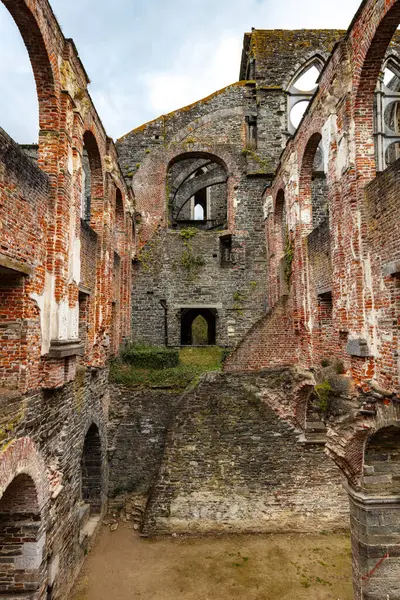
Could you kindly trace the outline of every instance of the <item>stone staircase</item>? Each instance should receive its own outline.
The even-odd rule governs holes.
[[[326,444],[326,427],[324,423],[320,421],[311,421],[306,423],[304,434],[304,441],[308,443],[321,444]]]

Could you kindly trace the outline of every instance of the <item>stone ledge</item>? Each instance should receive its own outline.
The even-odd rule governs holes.
[[[84,345],[78,340],[63,340],[61,341],[52,341],[51,344],[48,356],[51,358],[59,359],[77,355],[82,356],[84,352]]]
[[[32,266],[28,264],[12,258],[6,256],[0,253],[0,273],[3,269],[7,272],[12,272],[9,274],[32,275],[35,269]]]
[[[388,263],[382,267],[382,271],[384,276],[391,276],[400,275],[400,260],[396,260],[398,261],[393,261],[389,263]]]

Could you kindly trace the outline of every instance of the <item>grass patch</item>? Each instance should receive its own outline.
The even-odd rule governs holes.
[[[112,363],[110,369],[110,378],[111,382],[130,387],[147,387],[157,389],[169,389],[175,391],[182,391],[204,373],[208,371],[216,370],[220,370],[224,353],[223,349],[216,347],[208,347],[194,348],[190,347],[179,350],[179,362],[178,366],[157,369],[151,366],[147,368],[136,366],[125,362],[124,354],[117,360]]]
[[[216,346],[211,346],[209,347],[189,347],[181,349],[179,354],[180,362],[185,365],[204,367],[207,370],[218,370],[221,366],[224,350]]]

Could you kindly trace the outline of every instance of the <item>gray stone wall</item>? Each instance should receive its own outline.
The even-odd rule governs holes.
[[[182,397],[168,435],[161,469],[152,493],[146,514],[145,529],[148,533],[242,531],[242,532],[317,531],[347,528],[349,524],[347,495],[342,487],[340,473],[332,461],[325,455],[323,445],[299,442],[300,432],[277,415],[275,406],[280,406],[282,394],[288,402],[302,378],[292,372],[279,370],[252,375],[211,373],[204,376],[197,388]]]
[[[110,461],[109,494],[111,498],[125,492],[140,493],[147,493],[154,484],[161,464],[167,432],[174,410],[177,399],[177,395],[161,390],[138,390],[126,389],[113,385],[110,391],[109,437],[110,449],[109,455]]]
[[[76,379],[59,390],[38,392],[22,397],[16,393],[0,391],[0,412],[2,416],[0,426],[2,449],[6,448],[9,441],[29,437],[33,440],[45,464],[52,494],[48,505],[43,508],[42,515],[44,519],[41,527],[46,533],[46,553],[42,554],[43,568],[47,570],[51,564],[58,566],[53,571],[51,585],[51,599],[65,599],[87,551],[89,540],[83,532],[88,514],[81,501],[81,464],[85,437],[89,428],[93,423],[98,427],[101,445],[101,470],[98,474],[99,487],[97,491],[103,511],[106,507],[108,480],[106,421],[108,408],[108,369],[86,370],[80,369]]]
[[[136,267],[133,279],[133,295],[132,333],[134,341],[163,346],[165,337],[164,312],[159,300],[167,300],[168,343],[173,346],[180,345],[180,312],[182,307],[201,307],[216,308],[218,313],[216,343],[222,346],[232,347],[236,345],[255,321],[264,314],[265,293],[263,272],[264,248],[259,243],[260,232],[252,237],[232,236],[232,265],[225,268],[221,268],[221,245],[219,233],[200,231],[189,241],[194,262],[198,257],[204,263],[189,269],[185,261],[188,249],[178,231],[161,230],[142,251],[142,260]]]

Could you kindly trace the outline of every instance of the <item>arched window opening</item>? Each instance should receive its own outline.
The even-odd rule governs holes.
[[[90,222],[91,206],[91,175],[89,159],[88,154],[86,148],[84,148],[82,159],[82,171],[81,194],[81,219],[86,222]]]
[[[400,66],[397,60],[393,56],[387,60],[378,80],[375,101],[375,136],[376,142],[375,146],[377,171],[382,171],[394,162],[400,157]]]
[[[8,84],[2,87],[1,106],[2,121],[0,125],[15,141],[21,144],[37,143],[39,128],[39,106],[34,76],[28,52],[17,26],[9,11],[0,2],[0,52],[2,59],[2,80]]]
[[[216,317],[217,313],[215,309],[204,308],[181,309],[181,345],[186,346],[216,345]]]
[[[288,234],[286,214],[285,197],[283,190],[279,190],[277,195],[274,216],[275,258],[277,266],[277,284],[279,297],[288,295],[289,290],[287,274],[289,266],[288,263],[288,259],[285,253],[285,249],[288,242]]]
[[[28,327],[25,315],[26,309],[26,303],[25,280],[22,274],[0,265],[0,387],[12,389],[22,389],[26,382],[27,373],[23,366],[26,354],[26,348],[23,342],[27,337]]]
[[[320,143],[316,151],[313,164],[312,179],[312,227],[314,231],[327,218],[329,213],[328,196],[328,189],[326,175],[324,169],[324,163],[322,147]]]
[[[9,598],[31,597],[33,593],[40,589],[45,573],[45,533],[41,517],[35,485],[31,477],[26,474],[19,474],[9,485],[0,500],[0,597]]]
[[[323,155],[321,145],[321,134],[315,133],[310,139],[306,147],[303,158],[300,179],[300,193],[302,208],[305,214],[309,213],[309,224],[308,231],[309,233],[320,226],[328,216],[329,212],[327,183],[323,165]]]
[[[363,475],[363,488],[372,495],[383,496],[399,496],[400,492],[400,427],[388,426],[379,430],[367,440],[364,456]]]
[[[288,89],[288,127],[289,133],[293,135],[297,129],[312,98],[318,87],[318,79],[324,63],[321,57],[314,57],[303,66],[293,79]]]
[[[103,181],[102,168],[99,149],[95,137],[91,131],[86,131],[83,139],[84,143],[82,159],[82,175],[81,198],[81,218],[88,223],[92,221],[93,208],[97,201],[102,201],[103,197]]]
[[[115,215],[114,219],[115,223],[115,245],[116,249],[120,256],[123,252],[124,241],[125,235],[125,223],[123,201],[121,190],[117,189],[116,191],[115,204]]]
[[[170,219],[172,228],[178,228],[192,226],[204,229],[222,229],[226,228],[227,214],[227,173],[225,167],[211,156],[193,153],[175,160],[168,170],[168,180]]]
[[[97,426],[93,423],[86,434],[81,461],[81,498],[83,502],[90,507],[90,514],[100,513],[102,506],[102,458],[100,434]]]

